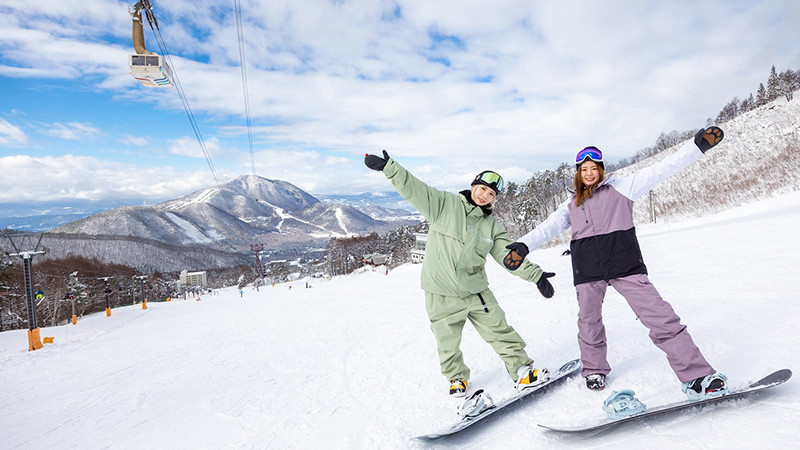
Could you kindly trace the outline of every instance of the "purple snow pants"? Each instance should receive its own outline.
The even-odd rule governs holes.
[[[608,284],[623,296],[639,319],[650,331],[649,336],[653,343],[666,353],[668,362],[680,381],[684,383],[716,372],[705,359],[670,304],[663,300],[646,275],[640,274],[610,280],[584,283],[576,286],[579,307],[578,320],[578,339],[583,367],[582,377],[595,373],[608,374],[611,369],[607,359],[607,346],[605,329],[602,319],[602,305]]]

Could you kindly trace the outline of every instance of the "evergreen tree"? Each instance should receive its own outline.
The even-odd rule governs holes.
[[[771,69],[769,77],[767,83],[767,92],[766,90],[767,98],[767,103],[776,99],[780,96],[780,80],[777,73],[774,64]]]
[[[756,106],[762,106],[768,103],[767,92],[765,88],[763,83],[760,83],[757,91],[756,102]]]

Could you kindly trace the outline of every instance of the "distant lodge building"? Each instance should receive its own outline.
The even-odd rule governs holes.
[[[180,274],[179,284],[181,288],[196,287],[207,288],[207,280],[206,271],[192,272],[188,272],[187,270],[183,270]]]
[[[415,242],[414,247],[410,250],[411,258],[412,263],[422,263],[424,259],[425,252],[427,240],[427,234],[423,233],[414,233],[415,238]]]

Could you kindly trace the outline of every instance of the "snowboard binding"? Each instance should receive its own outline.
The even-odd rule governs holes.
[[[458,407],[457,411],[458,415],[465,419],[468,418],[477,416],[489,409],[494,408],[494,402],[491,396],[483,391],[481,388],[471,395]]]
[[[625,390],[621,391],[613,391],[609,397],[605,401],[602,408],[606,413],[609,419],[617,419],[634,415],[645,411],[646,405],[635,397],[635,392],[631,390]]]

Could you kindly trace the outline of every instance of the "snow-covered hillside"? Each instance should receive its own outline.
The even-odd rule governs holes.
[[[719,125],[726,132],[723,141],[678,175],[668,179],[653,190],[653,204],[657,217],[697,217],[722,211],[763,198],[774,196],[800,189],[800,177],[796,176],[800,165],[800,103],[796,100],[788,102],[783,97]],[[623,176],[662,160],[677,150],[679,145],[618,171]],[[647,198],[636,203],[635,214],[638,222],[648,222],[650,215],[650,205]]]
[[[417,265],[404,265],[386,274],[382,268],[324,281],[307,280],[255,290],[246,287],[242,298],[234,288],[194,299],[113,309],[110,319],[103,314],[79,319],[78,324],[42,329],[42,336],[55,336],[55,343],[29,353],[24,330],[0,333],[0,422],[3,432],[2,447],[18,449],[61,448],[299,448],[370,449],[425,448],[409,438],[435,430],[455,419],[455,402],[446,396],[447,383],[439,374],[434,340],[428,328]],[[800,192],[794,192],[708,217],[639,227],[639,237],[653,283],[677,311],[709,361],[728,376],[731,386],[741,386],[778,368],[793,368],[796,377],[783,385],[750,398],[621,428],[590,438],[552,434],[537,427],[536,423],[569,424],[604,416],[600,406],[612,389],[632,389],[649,406],[683,399],[678,381],[623,299],[610,289],[604,308],[613,369],[606,392],[589,392],[576,377],[450,440],[434,443],[431,447],[488,449],[561,448],[793,448],[800,437],[800,336],[797,325],[800,303],[795,274],[800,252],[800,234],[793,231],[800,220]],[[577,356],[575,295],[571,284],[569,258],[560,256],[564,248],[550,248],[530,255],[544,268],[556,272],[554,299],[542,299],[533,285],[512,277],[491,261],[487,266],[493,288],[511,323],[528,342],[528,350],[538,363],[554,367]],[[473,373],[472,385],[487,389],[498,400],[514,393],[499,359],[468,324],[462,346]]]

